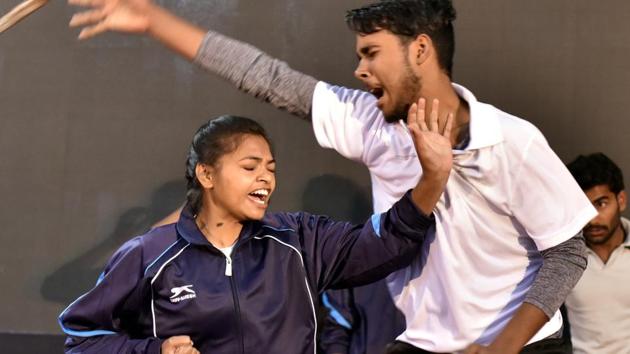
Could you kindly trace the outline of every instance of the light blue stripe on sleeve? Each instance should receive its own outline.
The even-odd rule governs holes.
[[[334,308],[330,302],[326,293],[325,292],[322,296],[322,301],[324,305],[330,312],[331,317],[340,325],[348,329],[352,329],[352,327],[350,323],[346,320],[336,308]]]
[[[97,280],[96,285],[97,285],[103,280],[105,276],[105,272],[103,272],[105,271],[101,272]]]
[[[103,330],[83,331],[76,331],[68,329],[61,325],[62,329],[66,334],[78,337],[89,337],[107,335],[111,335],[118,334],[115,332]]]
[[[83,298],[87,294],[84,294],[77,299],[72,303],[60,314],[58,318],[58,322],[64,333],[74,336],[81,337],[88,337],[104,335],[108,335],[117,334],[115,332],[104,330],[79,331],[72,330],[67,328],[63,325],[63,317],[70,307],[71,307],[77,302]]]
[[[381,237],[380,227],[381,225],[381,218],[382,214],[373,214],[371,218],[372,225],[375,232],[378,237]]]
[[[153,262],[148,265],[144,272],[145,276],[146,275],[149,269],[163,256],[172,248],[182,240],[183,239],[178,239],[172,244],[157,257]]]

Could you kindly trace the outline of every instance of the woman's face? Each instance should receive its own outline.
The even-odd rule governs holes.
[[[270,197],[275,188],[275,162],[268,144],[264,138],[254,135],[246,135],[238,138],[241,140],[237,149],[230,153],[223,155],[219,160],[217,166],[211,174],[212,178],[212,187],[207,191],[210,195],[212,204],[216,207],[215,212],[224,213],[224,217],[233,218],[239,221],[248,220],[258,220],[262,219],[269,204]]]

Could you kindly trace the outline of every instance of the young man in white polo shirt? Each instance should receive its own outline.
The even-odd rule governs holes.
[[[627,234],[630,229],[630,220],[621,217],[621,213],[626,209],[627,201],[622,172],[617,165],[601,152],[585,156],[580,156],[567,165],[573,176],[599,213],[584,229],[584,234],[588,248],[588,265],[582,277],[565,301],[571,328],[573,346],[575,354],[630,354],[630,241]]]
[[[357,34],[357,51],[360,61],[355,74],[368,88],[369,92],[330,85],[293,70],[257,49],[214,32],[206,32],[174,16],[147,0],[69,0],[74,4],[96,6],[94,10],[75,15],[70,25],[91,25],[82,30],[79,38],[87,38],[108,30],[147,33],[185,57],[232,82],[241,89],[302,117],[312,116],[314,131],[321,146],[335,149],[344,156],[364,163],[370,171],[375,212],[383,212],[418,180],[422,174],[408,133],[399,120],[405,117],[408,107],[420,97],[426,97],[429,111],[439,99],[442,125],[447,113],[455,114],[455,125],[451,139],[454,149],[454,167],[442,199],[434,211],[436,218],[434,238],[412,266],[389,278],[390,292],[406,317],[407,328],[390,352],[397,353],[456,352],[513,354],[520,351],[532,353],[563,353],[558,337],[562,324],[557,309],[580,276],[586,264],[581,228],[597,213],[537,128],[526,122],[479,101],[464,87],[451,83],[451,69],[454,44],[452,23],[456,13],[448,0],[415,0],[385,1],[348,12],[347,23]]]

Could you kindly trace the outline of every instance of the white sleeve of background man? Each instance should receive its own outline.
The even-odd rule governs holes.
[[[376,99],[368,92],[329,85],[290,68],[286,63],[272,57],[253,46],[210,30],[206,35],[195,58],[195,63],[207,70],[231,82],[239,89],[300,117],[307,118],[312,111],[314,131],[320,145],[327,148],[333,148],[347,158],[358,161],[365,161],[363,157],[365,134],[370,134],[367,128],[380,123],[380,112],[376,106]]]

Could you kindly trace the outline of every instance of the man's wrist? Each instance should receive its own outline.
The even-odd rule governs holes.
[[[143,10],[143,14],[147,22],[147,26],[145,32],[148,34],[155,35],[157,29],[165,16],[171,15],[164,9],[158,5],[150,1]]]

